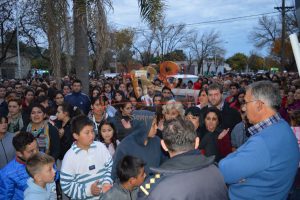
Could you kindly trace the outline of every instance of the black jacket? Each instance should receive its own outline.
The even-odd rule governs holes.
[[[197,199],[206,200],[219,200],[228,199],[226,186],[222,176],[219,170],[213,163],[214,158],[212,157],[207,158],[199,154],[198,150],[194,150],[178,155],[166,161],[158,168],[151,168],[156,174],[156,175],[148,179],[143,186],[140,187],[139,199],[150,200],[199,200]],[[148,196],[143,194],[148,193]]]
[[[57,121],[55,125],[58,129],[62,128],[64,129],[64,133],[62,137],[60,139],[60,150],[61,148],[59,159],[62,160],[65,154],[70,148],[72,145],[74,141],[73,136],[71,130],[71,122],[70,124],[71,118],[66,124],[63,128],[62,126],[62,122],[58,121]]]
[[[224,129],[230,128],[230,134],[231,132],[235,126],[237,124],[242,121],[240,113],[235,109],[231,108],[230,107],[227,103],[224,103],[224,104],[223,108],[221,112],[222,122],[221,127]]]
[[[133,127],[132,119],[131,118],[126,116],[122,116],[122,114],[118,111],[114,117],[109,117],[108,120],[109,121],[114,124],[115,127],[117,131],[117,138],[120,142],[121,141],[127,136],[134,130]],[[131,121],[131,125],[132,127],[127,129],[124,127],[121,121],[123,119],[127,121]]]

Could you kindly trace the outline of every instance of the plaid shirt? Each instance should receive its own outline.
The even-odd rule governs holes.
[[[248,129],[249,133],[252,135],[254,135],[266,128],[276,123],[280,120],[282,119],[280,115],[278,114],[276,114],[274,115],[269,118],[254,125],[249,128]]]

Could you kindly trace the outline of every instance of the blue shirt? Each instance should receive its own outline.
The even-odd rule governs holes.
[[[34,183],[33,179],[31,178],[29,178],[27,182],[28,186],[24,193],[24,200],[55,200],[57,199],[56,190],[56,186],[55,182],[50,183],[46,184],[46,187],[44,188]]]
[[[295,177],[298,166],[300,156],[296,138],[287,122],[280,118],[279,121],[275,122],[263,127],[259,132],[256,128],[256,133],[248,139],[246,143],[245,143],[234,152],[230,154],[219,163],[220,170],[224,177],[225,182],[229,185],[229,196],[231,200],[242,199],[248,199],[263,200],[267,199],[278,200],[286,199]]]

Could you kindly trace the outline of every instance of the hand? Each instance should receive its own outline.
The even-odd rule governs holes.
[[[112,185],[107,183],[106,183],[102,185],[102,192],[105,193],[111,189],[112,187]]]
[[[93,196],[99,196],[101,191],[101,189],[102,188],[98,187],[99,180],[95,182],[91,185],[91,192]]]
[[[62,128],[60,129],[59,130],[59,137],[62,138],[64,134],[64,129]]]
[[[50,120],[48,121],[52,126],[56,126],[55,125],[54,121]]]
[[[129,120],[128,122],[124,119],[122,119],[121,122],[124,127],[124,128],[129,129],[131,128],[131,124]]]
[[[228,133],[229,132],[229,128],[227,129],[225,129],[219,134],[218,139],[220,140],[224,138]]]

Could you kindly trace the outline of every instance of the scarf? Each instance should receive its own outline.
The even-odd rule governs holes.
[[[37,130],[33,130],[32,127],[32,123],[30,122],[27,127],[26,131],[32,133],[35,138],[36,138],[38,145],[39,151],[43,152],[44,153],[49,154],[50,148],[50,142],[49,131],[49,127],[47,122],[45,122],[43,126]]]
[[[24,126],[23,119],[22,120],[22,116],[20,113],[17,117],[11,120],[8,126],[8,132],[15,133],[21,130]]]

